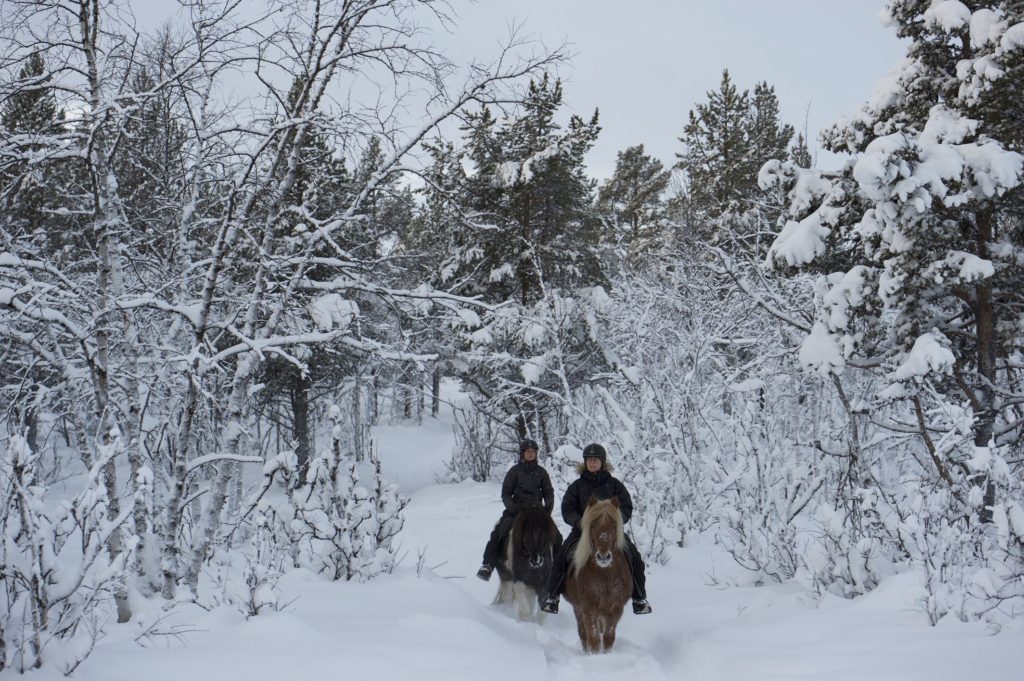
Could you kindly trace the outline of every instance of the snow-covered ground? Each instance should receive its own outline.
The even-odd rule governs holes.
[[[228,605],[211,611],[185,607],[153,626],[153,633],[136,641],[143,624],[109,625],[109,634],[74,675],[83,681],[254,681],[415,678],[419,681],[497,681],[503,679],[684,679],[688,681],[818,680],[901,681],[1024,680],[1024,627],[991,634],[984,625],[945,621],[933,628],[914,604],[921,591],[917,577],[910,573],[890,579],[869,595],[852,601],[829,597],[819,602],[795,586],[744,587],[719,586],[743,575],[727,555],[704,539],[673,551],[668,565],[650,567],[649,589],[655,613],[644,617],[625,614],[614,651],[600,656],[582,655],[570,606],[541,624],[517,622],[508,608],[492,606],[498,579],[485,584],[474,577],[486,536],[501,510],[498,483],[434,484],[452,445],[447,419],[420,427],[394,426],[378,429],[375,436],[386,467],[412,496],[402,537],[406,556],[394,574],[366,584],[329,582],[305,571],[290,572],[279,584],[285,609],[246,620]],[[26,675],[37,681],[64,678],[46,669]],[[155,605],[139,619],[153,624],[161,611]],[[0,679],[15,678],[9,670]]]

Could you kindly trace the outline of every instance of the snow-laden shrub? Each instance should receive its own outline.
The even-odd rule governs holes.
[[[827,592],[847,598],[865,594],[876,587],[884,577],[894,574],[900,565],[906,566],[905,555],[888,531],[879,525],[878,512],[874,505],[876,498],[869,489],[857,489],[845,500],[849,503],[840,507],[819,502],[808,520],[807,529],[801,534],[800,566],[797,578],[819,593]],[[859,521],[851,522],[854,517],[859,517]]]
[[[380,460],[375,449],[371,447],[369,463],[359,464],[343,448],[343,429],[335,422],[330,447],[310,462],[303,485],[290,488],[285,503],[261,501],[256,509],[258,522],[249,547],[253,589],[258,591],[262,583],[268,581],[262,573],[274,571],[265,565],[276,560],[266,543],[287,546],[292,564],[326,575],[332,579],[365,581],[392,571],[396,564],[398,547],[394,540],[404,525],[403,510],[409,501],[383,476]],[[282,467],[293,472],[294,458],[285,456],[267,465],[263,474],[270,475]],[[370,477],[367,485],[361,480],[364,471]],[[339,410],[330,410],[332,416],[340,414]]]
[[[115,445],[99,447],[97,459],[85,478],[82,491],[52,508],[44,500],[47,489],[36,478],[38,458],[21,436],[13,435],[0,464],[0,562],[3,591],[0,595],[0,665],[23,672],[50,663],[67,675],[88,656],[114,610],[113,597],[115,589],[123,589],[133,546],[129,541],[113,559],[107,544],[132,512],[130,506],[112,520],[108,518],[108,496],[102,471],[117,451]]]
[[[446,461],[445,468],[439,482],[459,482],[468,478],[481,482],[488,480],[494,467],[493,450],[500,434],[493,421],[474,409],[459,409],[454,411],[455,423],[455,445],[451,458]]]
[[[783,582],[795,576],[800,564],[801,551],[798,540],[798,519],[806,511],[823,484],[823,479],[811,464],[801,460],[791,442],[767,440],[755,437],[738,438],[739,450],[735,459],[728,493],[728,501],[720,511],[717,538],[739,564],[762,577]]]
[[[925,578],[925,594],[921,606],[933,624],[948,613],[964,621],[979,619],[998,625],[1024,614],[1024,484],[1014,476],[999,449],[975,446],[973,457],[966,463],[980,480],[995,480],[999,500],[991,510],[992,523],[980,522],[980,511],[983,507],[984,491],[981,486],[972,488],[966,499],[959,498],[949,489],[914,496],[910,499],[911,511],[900,529],[903,542],[910,550],[912,562],[923,570]]]
[[[213,592],[233,605],[246,617],[253,617],[266,612],[278,611],[287,604],[280,599],[282,595],[277,586],[278,581],[292,563],[288,543],[280,541],[284,535],[275,528],[276,514],[272,508],[263,512],[254,513],[248,538],[243,555],[233,553],[224,555],[222,563],[215,572],[219,581],[218,588]]]
[[[392,541],[403,525],[402,511],[409,501],[399,494],[395,485],[386,482],[381,472],[379,456],[371,449],[372,481],[368,487],[362,483],[358,465],[355,461],[343,460],[333,449],[312,460],[306,479],[306,485],[292,492],[289,497],[287,533],[295,547],[297,564],[328,576],[332,579],[365,581],[392,571],[395,565],[398,546]]]

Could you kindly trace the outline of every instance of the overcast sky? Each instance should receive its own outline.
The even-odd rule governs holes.
[[[566,109],[586,117],[599,107],[603,131],[587,159],[592,175],[606,179],[613,171],[617,152],[642,142],[648,152],[670,167],[682,145],[677,141],[689,111],[719,84],[723,68],[728,68],[736,85],[747,90],[763,79],[776,87],[784,120],[803,131],[805,122],[813,147],[820,129],[842,115],[852,114],[872,93],[875,83],[898,63],[905,48],[879,18],[885,0],[479,0],[449,0],[459,19],[452,34],[435,34],[431,41],[446,48],[449,57],[459,63],[493,56],[512,23],[522,24],[523,30],[554,47],[566,41],[575,57],[559,72],[565,84]],[[171,0],[127,0],[141,26],[154,25],[179,11]],[[243,0],[244,13],[273,0]],[[834,168],[839,161],[823,154],[818,164]]]
[[[588,160],[593,175],[606,178],[614,168],[616,152],[642,142],[648,152],[670,166],[689,110],[719,84],[723,67],[727,68],[739,87],[752,90],[755,83],[764,80],[776,86],[784,120],[803,130],[805,117],[812,142],[820,129],[842,115],[850,114],[872,94],[875,83],[900,61],[905,47],[879,19],[884,0],[504,0],[483,0],[475,4],[455,3],[462,20],[456,38],[477,54],[488,53],[510,20],[523,21],[526,29],[552,45],[567,40],[575,54],[571,66],[562,72],[566,101],[576,114],[587,115],[599,107],[603,131]],[[820,158],[822,165],[836,165],[834,158]]]

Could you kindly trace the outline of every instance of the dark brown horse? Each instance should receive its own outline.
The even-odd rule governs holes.
[[[602,502],[591,496],[581,521],[581,536],[572,559],[566,583],[565,596],[573,607],[577,622],[578,632],[584,651],[588,653],[606,652],[614,645],[617,625],[632,591],[631,569],[626,552],[626,541],[617,496]]]
[[[500,582],[496,603],[514,603],[519,620],[533,619],[540,622],[544,616],[538,606],[546,590],[555,559],[562,542],[562,538],[549,512],[541,507],[525,508],[518,513],[508,537],[505,554],[497,566]]]

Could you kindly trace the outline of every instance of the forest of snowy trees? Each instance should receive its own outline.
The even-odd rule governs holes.
[[[649,561],[667,561],[666,546],[708,532],[762,582],[796,580],[817,592],[856,597],[902,569],[925,570],[927,615],[1002,623],[1024,614],[1024,107],[1024,4],[1014,1],[890,0],[889,23],[908,45],[906,58],[862,108],[820,135],[823,147],[843,158],[839,170],[815,169],[808,140],[783,119],[772,83],[737,84],[728,73],[681,122],[674,149],[624,148],[610,179],[593,179],[583,160],[601,133],[599,113],[569,116],[557,70],[567,56],[511,34],[500,52],[474,64],[454,64],[432,47],[425,26],[450,22],[447,5],[431,0],[287,0],[260,16],[243,15],[231,0],[182,0],[182,19],[151,32],[138,32],[124,5],[96,0],[1,0],[0,46],[0,667],[25,670],[47,661],[69,672],[87,656],[107,618],[128,621],[139,598],[217,602],[230,569],[248,586],[240,606],[252,615],[272,605],[273,580],[292,565],[340,579],[366,580],[392,569],[405,500],[383,476],[369,433],[373,424],[437,414],[442,379],[456,380],[471,399],[460,413],[448,480],[487,479],[503,470],[519,437],[536,438],[562,488],[583,443],[605,442],[622,477],[640,491],[631,529]]]

